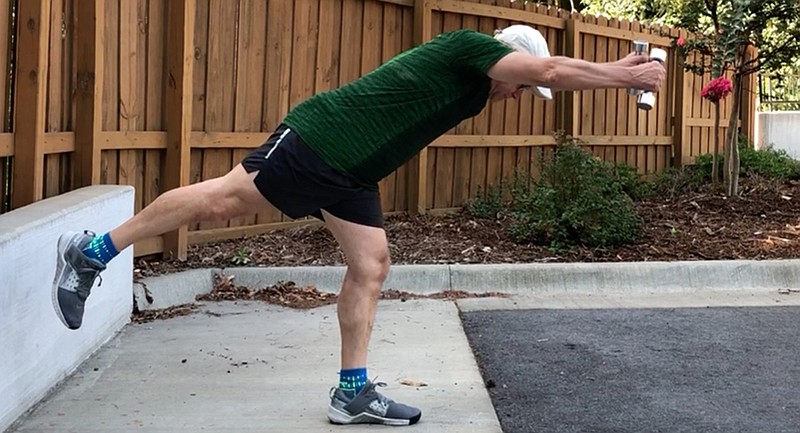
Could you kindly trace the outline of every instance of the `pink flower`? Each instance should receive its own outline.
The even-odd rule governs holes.
[[[679,37],[676,42],[676,45],[680,47],[682,47],[686,44],[686,40],[682,37]]]
[[[717,102],[725,97],[733,91],[732,84],[730,80],[723,76],[721,76],[712,80],[703,88],[701,93],[702,97],[713,102]]]

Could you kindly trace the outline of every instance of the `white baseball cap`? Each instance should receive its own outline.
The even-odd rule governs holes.
[[[512,48],[516,51],[526,53],[538,57],[550,57],[549,49],[546,41],[540,32],[529,26],[525,25],[513,25],[500,30],[496,30],[494,34],[495,39],[499,40]],[[550,89],[546,87],[532,86],[531,90],[539,97],[550,100],[552,99],[552,94]]]

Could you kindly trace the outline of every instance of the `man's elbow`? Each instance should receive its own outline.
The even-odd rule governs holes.
[[[563,72],[552,63],[550,63],[539,73],[539,81],[538,85],[544,87],[555,89],[559,88],[563,77]]]

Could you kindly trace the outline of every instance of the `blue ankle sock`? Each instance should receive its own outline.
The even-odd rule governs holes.
[[[359,393],[366,384],[367,380],[367,367],[361,368],[342,370],[340,372],[340,377],[339,388],[352,393],[353,396]]]
[[[83,252],[85,254],[89,257],[97,260],[104,264],[106,264],[119,254],[110,237],[108,232],[104,236],[95,236],[91,242],[84,247]]]

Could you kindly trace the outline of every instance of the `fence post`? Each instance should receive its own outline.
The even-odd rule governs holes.
[[[672,167],[681,167],[685,164],[684,159],[684,141],[687,137],[686,130],[686,116],[692,110],[686,105],[691,103],[691,98],[686,97],[687,92],[686,87],[689,82],[685,77],[687,73],[684,69],[685,59],[676,49],[675,61],[673,66],[675,75],[675,82],[673,91],[676,93],[674,99],[673,130],[673,156]],[[680,36],[686,37],[685,32],[681,31]]]
[[[579,103],[576,101],[579,96],[579,92],[573,91],[567,92],[557,92],[556,97],[558,102],[557,119],[557,127],[566,133],[572,135],[576,135],[576,128],[579,123],[577,118]],[[576,58],[576,55],[580,55],[580,35],[579,22],[580,16],[574,13],[569,18],[565,20],[564,55],[571,58]]]
[[[51,0],[27,0],[18,2],[18,29],[16,98],[17,103],[14,124],[14,158],[12,208],[17,208],[30,204],[43,198],[44,175],[44,150],[46,101]]]
[[[427,155],[428,151],[425,147],[420,153],[411,159],[408,164],[409,170],[407,181],[408,207],[408,212],[422,214],[426,213],[427,175]],[[432,15],[432,10],[427,0],[414,0],[414,21],[413,25],[414,45],[418,45],[431,39]]]
[[[191,151],[190,138],[192,122],[193,72],[193,41],[196,6],[196,0],[172,0],[168,2],[167,21],[167,65],[166,110],[167,146],[165,162],[167,168],[164,174],[164,191],[189,184]],[[180,260],[186,260],[188,243],[188,226],[183,226],[164,235],[163,252],[165,256],[169,254]]]
[[[77,43],[76,56],[77,81],[76,104],[74,173],[76,187],[86,186],[100,183],[101,150],[98,144],[98,135],[102,128],[102,102],[104,73],[103,50],[103,34],[105,14],[105,0],[77,0],[75,15],[77,19],[76,32]]]

